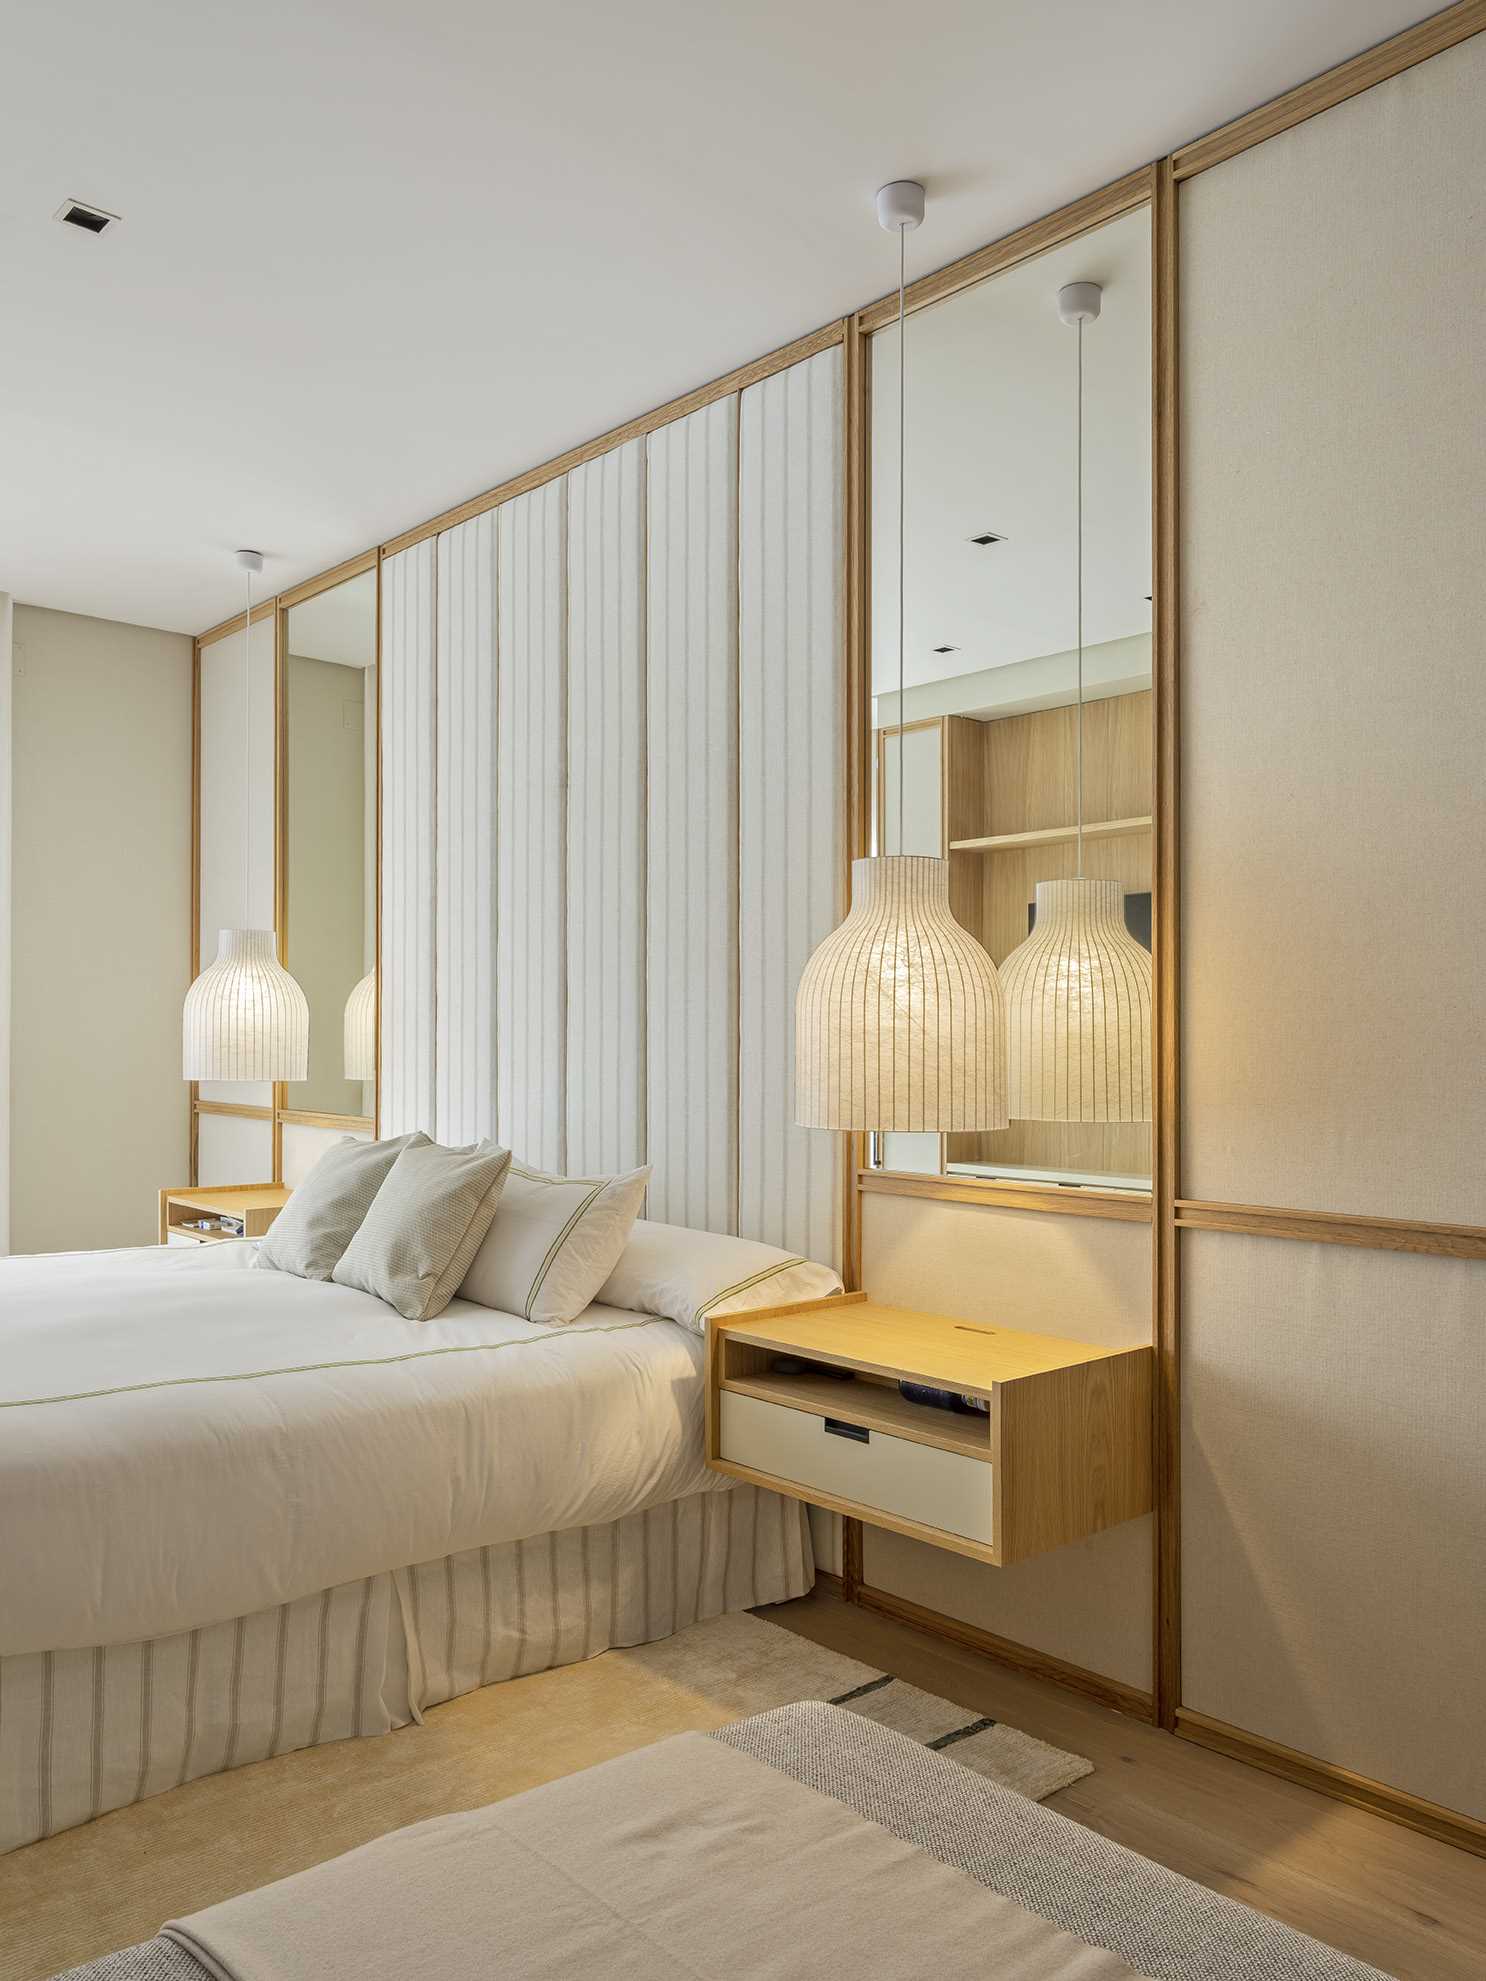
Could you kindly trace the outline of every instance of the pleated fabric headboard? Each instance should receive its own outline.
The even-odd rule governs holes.
[[[805,959],[843,910],[842,354],[832,348],[383,561],[382,572],[382,1133],[421,1127],[446,1142],[492,1135],[539,1167],[578,1175],[653,1164],[648,1216],[752,1237],[839,1263],[842,1182],[839,1138],[793,1126],[793,1000]]]

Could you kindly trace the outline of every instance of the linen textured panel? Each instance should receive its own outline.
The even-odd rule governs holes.
[[[1188,1707],[1474,1817],[1486,1818],[1481,1731],[1486,1722],[1486,1581],[1481,1572],[1486,1462],[1480,1427],[1486,1415],[1486,1280],[1481,1263],[1210,1232],[1183,1235],[1183,1701]]]
[[[271,1121],[227,1115],[201,1114],[197,1119],[198,1148],[197,1179],[199,1186],[258,1184],[273,1180],[273,1140]]]
[[[608,1173],[631,1169],[646,1160],[646,1025],[645,982],[646,854],[646,629],[645,446],[637,439],[586,464],[568,476],[568,694],[566,1139],[570,1173]]]
[[[566,920],[566,483],[557,480],[497,510],[497,596],[498,618],[496,776],[496,1138],[526,1164],[561,1173],[567,1168],[565,1092]]]
[[[1481,255],[1479,189],[1486,175],[1486,38],[1475,37],[1182,186],[1183,808],[1183,1179],[1186,1197],[1486,1225],[1481,969],[1486,950],[1486,805],[1482,801],[1486,698],[1479,629],[1486,614],[1486,461],[1479,393],[1486,348],[1486,259]]]
[[[1109,1346],[1139,1346],[1151,1341],[1151,1234],[1149,1225],[887,1196],[863,1199],[863,1282],[880,1299],[964,1318]],[[870,1526],[863,1528],[863,1566],[868,1583],[1142,1690],[1152,1685],[1152,1521],[1148,1515],[1007,1568],[991,1568]]]
[[[840,1258],[840,1140],[794,1126],[794,998],[805,961],[843,912],[844,659],[842,613],[842,476],[841,353],[834,348],[746,389],[740,400],[739,629],[739,1232],[834,1264]]]
[[[496,653],[497,512],[491,511],[437,537],[436,936],[436,1018],[433,1137],[446,1144],[467,1144],[494,1133],[496,1117],[496,818],[498,705]]]
[[[647,510],[648,637],[647,978],[647,1153],[654,1168],[647,1213],[658,1221],[732,1233],[737,1224],[738,876],[738,401],[734,395],[649,436]]]
[[[284,1123],[282,1129],[282,1181],[291,1188],[297,1188],[323,1154],[349,1135],[353,1140],[364,1141],[373,1139],[369,1131],[321,1128],[298,1123]]]
[[[200,658],[200,962],[203,969],[215,958],[221,928],[273,929],[275,905],[275,628],[272,616],[253,622],[245,661],[242,627],[202,648]],[[273,1095],[269,1082],[200,1082],[200,1098],[246,1105],[271,1105]]]
[[[382,561],[382,832],[383,854],[381,958],[381,1133],[390,1136],[430,1127],[433,1119],[436,1034],[435,972],[436,604],[434,540],[427,540]]]

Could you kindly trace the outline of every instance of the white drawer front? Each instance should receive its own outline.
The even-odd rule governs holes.
[[[823,1419],[810,1413],[726,1390],[720,1394],[720,1456],[806,1488],[814,1488],[992,1546],[992,1466],[987,1462],[873,1430],[866,1444],[826,1432]]]

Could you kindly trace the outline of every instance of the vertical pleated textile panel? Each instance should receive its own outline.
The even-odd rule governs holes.
[[[561,479],[501,506],[496,513],[497,568],[496,909],[495,966],[496,1138],[525,1163],[560,1173],[567,1168],[565,1115],[566,919],[565,915],[566,705],[566,484]]]
[[[738,720],[737,449],[738,400],[735,395],[659,430],[649,437],[647,510],[648,580],[647,1022],[648,1156],[653,1166],[648,1215],[661,1221],[724,1232],[737,1231]]]
[[[646,647],[645,445],[636,440],[589,463],[568,476],[568,801],[567,814],[567,1167],[572,1174],[625,1170],[645,1161]]]
[[[843,464],[840,351],[833,348],[745,390],[740,408],[739,622],[740,632],[739,887],[739,1228],[742,1234],[834,1263],[840,1256],[840,1138],[794,1126],[794,999],[805,961],[844,912],[844,661],[841,572]]]
[[[429,1131],[434,1126],[435,994],[436,589],[434,540],[427,540],[382,561],[382,719],[381,1133],[391,1136],[417,1129]]]
[[[496,1132],[496,839],[498,701],[496,652],[497,512],[490,511],[437,538],[436,954],[437,1014],[433,1135],[446,1143],[465,1144]]]

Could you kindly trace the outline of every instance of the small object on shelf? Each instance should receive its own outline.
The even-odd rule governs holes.
[[[797,1376],[806,1374],[824,1377],[835,1381],[848,1382],[854,1380],[854,1371],[836,1364],[808,1362],[800,1358],[789,1356],[775,1357],[771,1365],[772,1372],[781,1375]]]
[[[950,1390],[908,1381],[899,1381],[898,1392],[908,1401],[922,1405],[948,1411],[958,1410],[961,1406],[958,1393]]]

